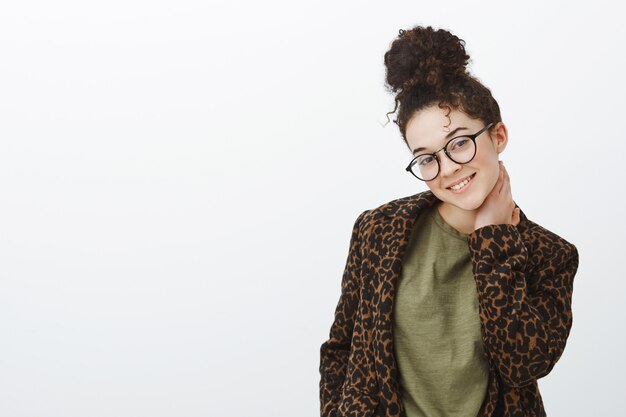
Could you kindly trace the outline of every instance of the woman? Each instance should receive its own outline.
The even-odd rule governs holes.
[[[347,260],[329,339],[322,344],[320,362],[321,416],[546,416],[537,380],[550,372],[563,352],[572,324],[571,303],[574,277],[579,263],[576,246],[528,219],[512,199],[509,176],[498,156],[506,147],[508,135],[497,104],[489,89],[465,71],[469,57],[464,50],[464,41],[445,30],[419,26],[407,31],[401,30],[385,55],[386,81],[399,109],[396,123],[413,157],[406,170],[426,184],[430,190],[395,200],[361,213],[354,223]]]

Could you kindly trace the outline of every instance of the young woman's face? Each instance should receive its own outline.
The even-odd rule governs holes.
[[[473,159],[465,164],[457,164],[449,158],[443,150],[437,153],[440,164],[440,170],[438,175],[435,179],[425,182],[431,191],[442,201],[464,210],[476,210],[483,202],[498,180],[499,172],[498,154],[504,150],[507,141],[505,125],[500,125],[500,133],[492,137],[487,130],[481,133],[476,139],[476,153]],[[414,156],[427,152],[432,153],[442,148],[453,137],[475,134],[491,121],[484,123],[477,119],[473,119],[461,111],[453,110],[446,117],[447,108],[441,109],[435,104],[414,114],[408,122],[406,129],[406,139]],[[470,182],[459,190],[451,190],[452,186],[473,175]],[[419,148],[426,148],[415,152]]]

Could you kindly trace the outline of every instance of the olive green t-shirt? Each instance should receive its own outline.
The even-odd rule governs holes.
[[[400,377],[402,400],[406,409],[407,417],[425,416],[430,417],[465,417],[476,416],[486,395],[489,372],[481,337],[478,297],[467,240],[468,235],[458,231],[444,221],[435,206],[431,206],[416,220],[403,262],[402,272],[399,278],[393,314],[394,346]]]

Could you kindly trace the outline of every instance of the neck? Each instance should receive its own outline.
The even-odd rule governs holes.
[[[474,231],[474,227],[476,215],[476,210],[464,210],[445,202],[441,202],[437,204],[437,208],[441,216],[448,224],[461,233],[469,234]]]

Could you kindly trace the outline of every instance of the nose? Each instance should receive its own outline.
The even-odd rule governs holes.
[[[452,176],[462,168],[462,164],[459,164],[450,159],[446,153],[442,151],[439,156],[440,170],[440,176],[445,177]]]

